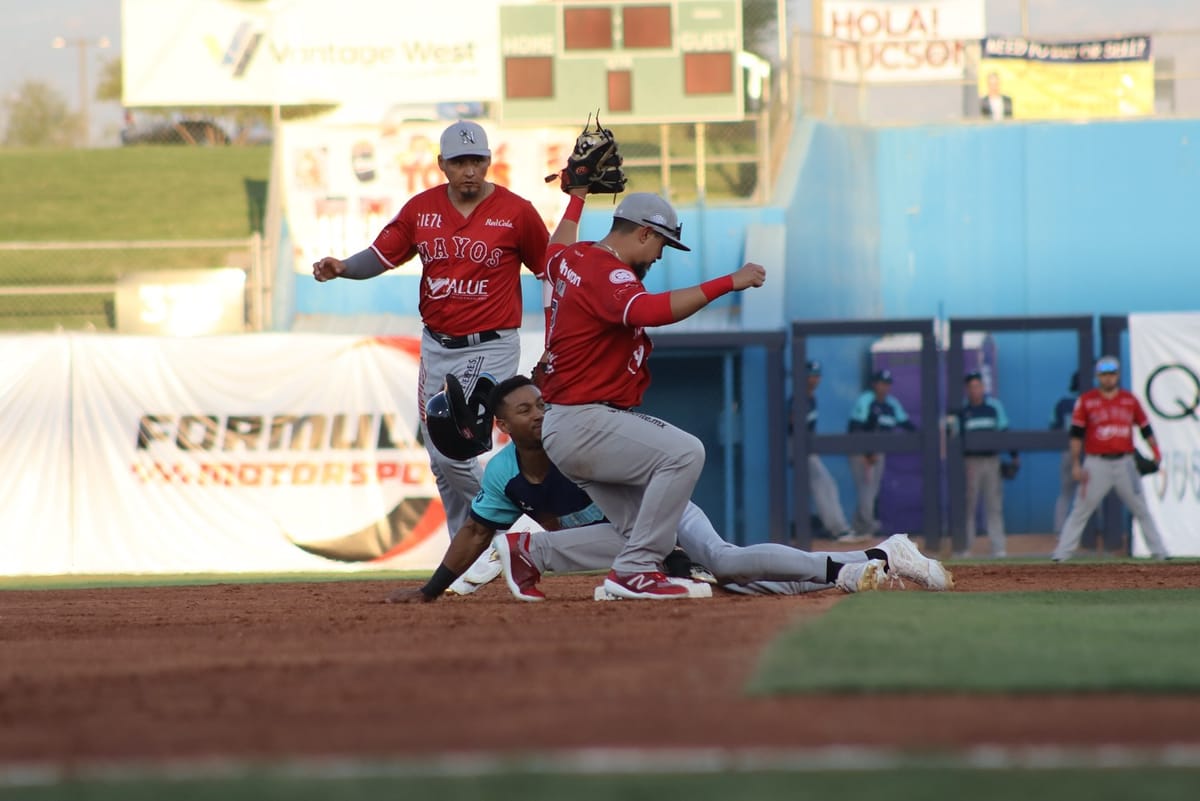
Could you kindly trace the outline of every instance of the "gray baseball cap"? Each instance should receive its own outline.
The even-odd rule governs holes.
[[[650,227],[665,238],[669,246],[684,251],[692,250],[681,242],[681,225],[674,209],[667,201],[656,193],[630,193],[623,199],[613,214],[614,219],[621,219]]]
[[[474,122],[460,120],[447,127],[440,138],[440,155],[447,160],[465,156],[477,156],[490,158],[491,154],[486,133],[480,125]]]

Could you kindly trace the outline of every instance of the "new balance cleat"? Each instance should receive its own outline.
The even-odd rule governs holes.
[[[953,589],[954,583],[952,573],[937,560],[923,556],[907,534],[895,534],[885,540],[877,546],[888,555],[888,576],[894,578],[911,580],[930,590],[941,591]]]
[[[848,593],[876,590],[881,585],[885,577],[885,564],[883,560],[876,559],[862,562],[845,563],[839,572],[835,583],[836,587]]]
[[[688,587],[674,582],[660,571],[619,574],[613,569],[606,577],[603,586],[608,593],[620,598],[631,599],[677,599],[690,597]]]
[[[530,558],[529,549],[531,534],[527,532],[509,532],[497,535],[493,541],[493,546],[499,555],[499,562],[506,584],[513,595],[519,600],[530,602],[543,602],[547,596],[536,586],[542,575]]]
[[[686,588],[687,594],[683,597],[692,598],[712,598],[712,585],[687,579],[668,577],[669,582]],[[602,584],[594,589],[594,601],[611,601],[624,600],[628,596],[617,595],[609,591],[606,585]]]

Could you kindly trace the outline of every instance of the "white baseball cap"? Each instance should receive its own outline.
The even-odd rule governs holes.
[[[630,193],[621,202],[613,214],[614,219],[621,219],[650,227],[665,238],[671,247],[684,251],[692,250],[681,242],[681,225],[674,209],[667,201],[656,193]]]
[[[440,140],[440,155],[447,160],[465,156],[477,156],[490,158],[491,154],[486,133],[480,124],[469,121],[459,120],[445,129]]]

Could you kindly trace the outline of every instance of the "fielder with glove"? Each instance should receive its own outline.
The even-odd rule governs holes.
[[[562,222],[550,241],[556,244],[568,244],[575,241],[585,197],[589,194],[618,194],[624,191],[628,179],[622,169],[623,160],[615,137],[611,129],[602,127],[597,114],[594,123],[591,114],[575,143],[564,170],[545,177],[547,184],[559,179],[562,191],[571,196]],[[531,377],[535,385],[540,388],[544,380],[546,363],[544,355],[532,368]],[[544,306],[547,330],[550,324],[550,284],[544,286]]]
[[[619,194],[625,190],[627,179],[622,169],[623,159],[619,152],[618,144],[611,130],[602,127],[597,114],[594,125],[590,114],[584,129],[577,138],[566,167],[558,173],[545,176],[547,184],[559,179],[562,191],[573,194],[572,190],[585,189],[587,194]]]

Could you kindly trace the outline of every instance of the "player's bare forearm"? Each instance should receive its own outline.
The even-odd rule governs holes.
[[[460,577],[489,546],[495,533],[492,529],[481,524],[472,518],[468,519],[455,535],[443,559],[443,565]]]
[[[494,533],[492,530],[469,518],[455,535],[438,569],[424,588],[399,588],[386,597],[386,602],[392,604],[413,604],[434,602],[441,595],[445,587],[462,575],[487,548]]]
[[[572,198],[559,223],[550,237],[549,244],[556,244],[567,245],[578,241],[579,216],[589,189],[585,186],[568,189],[568,193]]]

